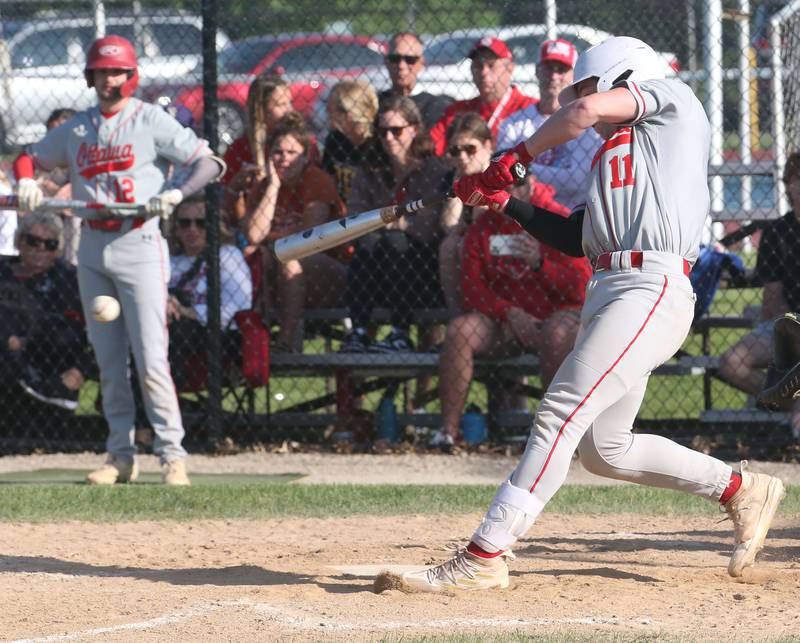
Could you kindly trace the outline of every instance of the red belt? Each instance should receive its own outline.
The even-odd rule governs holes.
[[[612,253],[603,253],[596,258],[593,265],[595,271],[607,270],[612,267]],[[630,251],[630,262],[632,268],[642,268],[644,256],[644,251]],[[691,266],[687,260],[683,258],[683,271],[686,276],[690,275]]]
[[[91,229],[109,232],[115,232],[119,231],[126,220],[125,218],[110,218],[108,219],[86,219],[85,222]],[[131,230],[139,228],[143,226],[145,219],[141,217],[134,217],[132,220]]]

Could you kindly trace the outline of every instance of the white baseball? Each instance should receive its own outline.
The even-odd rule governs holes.
[[[108,322],[112,321],[118,317],[120,313],[120,304],[114,297],[101,295],[94,298],[91,311],[92,316],[96,321],[103,322]]]

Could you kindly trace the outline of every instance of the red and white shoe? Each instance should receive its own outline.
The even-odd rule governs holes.
[[[409,589],[420,592],[435,593],[457,590],[469,591],[490,589],[495,587],[504,588],[509,587],[509,576],[506,561],[516,559],[510,549],[493,558],[483,558],[470,553],[463,547],[458,547],[454,556],[449,560],[439,565],[422,570],[404,573],[401,578],[407,585]]]

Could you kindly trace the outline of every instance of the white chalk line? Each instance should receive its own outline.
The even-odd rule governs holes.
[[[190,608],[169,613],[143,621],[89,629],[71,633],[16,640],[10,643],[50,643],[90,638],[106,634],[151,629],[197,618],[216,611],[245,607],[270,620],[280,627],[297,630],[324,632],[354,632],[412,630],[440,630],[458,628],[509,628],[578,625],[619,625],[624,623],[617,617],[541,618],[534,619],[512,618],[464,618],[404,621],[389,621],[365,623],[348,622],[316,614],[311,617],[286,607],[253,601],[247,598],[239,599],[202,603]],[[631,619],[625,624],[635,626],[648,626],[653,625],[649,618]]]
[[[203,603],[190,608],[166,614],[144,621],[95,628],[71,633],[11,641],[10,643],[45,643],[83,639],[98,636],[102,634],[149,629],[191,619],[224,609],[247,604],[245,601],[239,599],[230,601],[219,601],[211,603]]]

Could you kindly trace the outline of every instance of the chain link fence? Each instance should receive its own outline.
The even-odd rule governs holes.
[[[343,449],[362,448],[378,439],[478,443],[487,435],[492,442],[524,440],[539,398],[573,341],[590,265],[534,241],[506,219],[448,200],[341,247],[282,265],[271,251],[276,240],[308,227],[384,206],[445,195],[455,177],[484,170],[492,154],[524,140],[555,108],[577,54],[615,34],[639,37],[655,48],[664,75],[685,80],[704,104],[711,123],[711,208],[700,261],[693,274],[698,304],[694,328],[680,353],[652,376],[639,418],[649,428],[688,427],[691,435],[758,426],[780,447],[791,443],[791,409],[770,413],[754,405],[771,352],[769,319],[800,306],[794,275],[800,233],[787,199],[800,190],[797,131],[797,2],[694,0],[638,0],[615,4],[569,0],[524,3],[432,0],[265,3],[124,0],[0,2],[0,144],[4,150],[2,191],[14,191],[11,163],[18,150],[97,100],[84,79],[85,54],[95,37],[118,33],[134,43],[138,57],[138,99],[158,104],[209,140],[228,165],[220,184],[181,205],[163,231],[171,250],[169,357],[191,448],[292,439],[339,443]],[[70,213],[22,218],[7,210],[0,227],[5,385],[0,424],[0,450],[98,446],[105,437],[98,372],[84,331],[74,267],[81,225]],[[564,214],[581,202],[599,137],[592,133],[537,158],[515,196]],[[69,195],[69,175],[59,169],[38,176],[47,197]],[[137,401],[136,436],[145,449],[153,442],[147,418]],[[176,165],[170,180],[178,186],[186,169]]]

